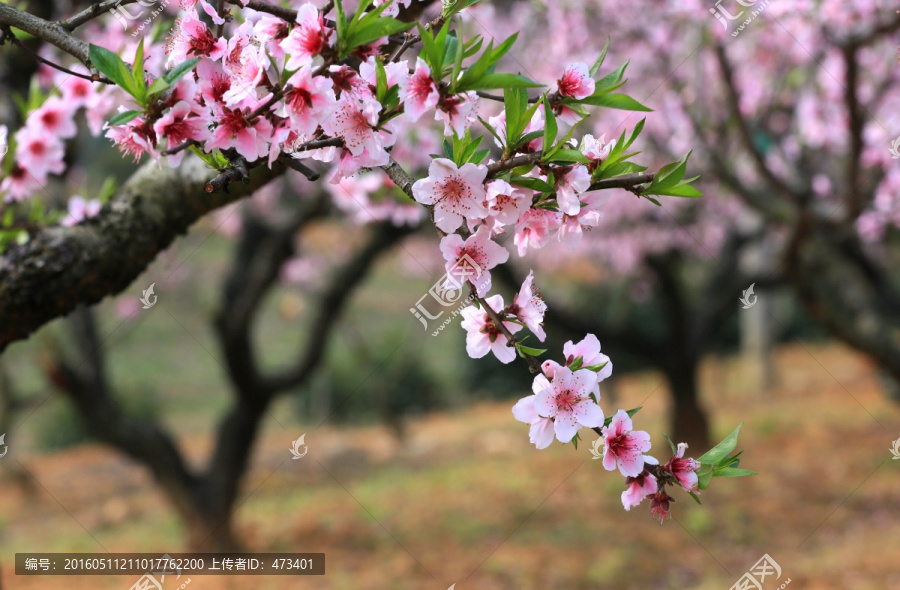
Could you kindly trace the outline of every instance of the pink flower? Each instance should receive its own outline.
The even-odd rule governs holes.
[[[75,195],[68,201],[68,216],[61,221],[61,225],[66,226],[72,226],[86,219],[96,216],[100,212],[102,205],[99,200],[93,199],[89,201],[85,201],[82,197]]]
[[[549,447],[554,437],[554,424],[552,419],[541,417],[537,412],[534,406],[535,395],[530,395],[518,401],[515,405],[512,410],[514,416],[517,420],[531,425],[529,433],[530,442],[535,445],[538,450]]]
[[[219,15],[216,9],[205,0],[181,0],[182,7],[188,10],[196,10],[196,6],[199,2],[201,8],[212,20],[217,25],[225,23],[225,19],[220,16]],[[245,0],[242,4],[246,4]]]
[[[613,370],[613,366],[608,356],[600,352],[601,346],[596,336],[592,334],[587,334],[585,338],[575,344],[571,341],[567,341],[563,347],[563,351],[566,361],[567,366],[571,364],[578,356],[582,357],[582,367],[588,367],[598,365],[606,365],[598,373],[598,382],[604,380],[610,376]]]
[[[16,152],[16,161],[21,166],[41,184],[46,179],[48,174],[60,174],[65,171],[64,154],[64,146],[59,138],[35,127],[27,126],[16,132],[15,137],[17,145]]]
[[[613,418],[609,426],[603,428],[603,432],[605,448],[603,464],[606,469],[612,471],[618,467],[620,472],[625,476],[637,477],[644,469],[644,458],[643,453],[651,448],[650,437],[648,433],[641,431],[632,431],[632,420],[625,411],[619,410]],[[567,369],[557,369],[558,372]]]
[[[246,101],[255,99],[257,95],[257,88],[263,80],[268,66],[268,58],[263,47],[248,45],[234,59],[226,60],[226,70],[231,76],[232,82],[228,91],[223,94],[222,98],[225,104],[230,107],[241,106],[248,106]]]
[[[156,134],[152,128],[143,118],[139,117],[123,125],[107,126],[106,137],[110,138],[124,154],[133,154],[136,163],[146,151],[155,159],[158,159],[159,155],[156,146]]]
[[[64,139],[74,137],[77,132],[77,127],[74,121],[74,116],[76,107],[73,103],[67,102],[58,97],[50,97],[44,104],[29,115],[28,120],[28,126],[34,125],[38,129],[44,132]]]
[[[676,501],[672,498],[664,491],[659,490],[651,496],[650,507],[651,513],[663,524],[665,519],[671,516],[669,503]]]
[[[575,216],[563,215],[562,221],[560,225],[558,236],[560,242],[570,249],[574,249],[579,246],[584,232],[589,231],[600,224],[604,214],[596,209],[599,207],[599,198],[596,193],[590,193],[584,197],[582,201],[583,205]]]
[[[605,143],[605,134],[604,134],[595,139],[593,135],[588,134],[583,137],[582,144],[582,151],[587,158],[591,160],[594,166],[608,156],[611,150],[616,144],[615,138],[608,143]]]
[[[484,182],[487,172],[485,167],[467,163],[460,168],[453,162],[445,158],[435,158],[429,166],[429,176],[416,182],[412,189],[414,197],[419,203],[434,206],[434,220],[437,227],[445,232],[452,232],[458,229],[464,219],[477,219],[484,218],[488,212],[484,205],[485,197]]]
[[[555,224],[555,213],[544,209],[528,209],[519,219],[516,225],[514,243],[518,249],[518,253],[520,257],[524,256],[529,248],[539,249],[543,247],[549,234],[552,225]]]
[[[557,439],[563,443],[570,442],[581,426],[592,428],[602,426],[604,422],[603,410],[588,396],[596,383],[596,374],[587,370],[580,370],[573,372],[566,368],[558,368],[551,382],[543,375],[538,375],[534,380],[532,389],[535,394],[534,407],[540,416],[554,418],[554,428]]]
[[[262,14],[253,26],[254,34],[269,55],[280,61],[285,57],[284,49],[279,45],[283,40],[287,38],[291,30],[291,24],[280,18],[269,14]]]
[[[467,128],[477,120],[477,115],[475,108],[478,96],[473,90],[462,94],[443,97],[439,102],[435,116],[435,120],[444,122],[444,134],[448,136],[452,135],[463,136]]]
[[[466,344],[466,350],[471,358],[481,358],[492,352],[499,361],[505,364],[512,362],[516,357],[515,347],[510,346],[507,338],[495,324],[488,313],[483,309],[479,309],[474,306],[469,306],[462,310],[463,320],[460,325],[467,331]],[[501,295],[495,295],[484,300],[497,314],[502,313],[503,307],[503,299]],[[503,325],[512,335],[522,329],[518,324],[503,321]]]
[[[405,95],[401,96],[404,106],[405,116],[412,121],[416,121],[427,111],[436,107],[440,98],[438,88],[432,77],[430,69],[423,59],[418,57],[415,71],[408,81]]]
[[[324,20],[314,5],[305,2],[298,10],[296,20],[298,24],[279,45],[289,56],[286,67],[291,70],[295,70],[311,63],[314,56],[321,52],[327,43],[331,32],[324,24]]]
[[[280,114],[290,118],[292,132],[299,134],[310,135],[314,133],[321,121],[326,120],[333,113],[337,102],[331,82],[327,77],[321,76],[312,77],[310,68],[304,67],[291,76],[288,83],[294,88],[285,95],[283,108]]]
[[[384,152],[384,142],[380,133],[374,127],[378,124],[380,105],[377,101],[373,100],[363,102],[349,96],[344,96],[339,102],[335,113],[321,124],[327,134],[333,137],[343,137],[346,149],[354,156],[360,156],[366,150],[372,158]]]
[[[255,122],[251,123],[247,120],[245,112],[240,109],[230,109],[224,106],[221,114],[217,119],[218,125],[213,132],[211,138],[204,146],[204,150],[208,152],[215,148],[223,149],[234,148],[249,161],[253,161],[268,154],[268,142],[272,134],[272,126],[266,118],[258,116]]]
[[[621,498],[624,508],[628,511],[633,507],[639,505],[646,497],[657,494],[658,486],[656,478],[651,474],[645,470],[639,475],[635,477],[630,476],[626,478],[626,483],[627,489],[621,493]]]
[[[531,270],[529,274],[523,283],[520,290],[515,296],[513,302],[507,310],[510,314],[514,315],[525,324],[532,333],[542,342],[546,339],[546,335],[541,324],[545,313],[547,309],[546,303],[538,296],[534,295],[533,284],[534,274]]]
[[[577,164],[567,172],[558,176],[555,185],[559,209],[562,213],[572,216],[578,215],[581,209],[581,203],[578,196],[588,190],[591,184],[591,176],[586,167],[580,164]]]
[[[402,102],[405,94],[410,76],[408,63],[404,62],[384,64],[385,73],[387,87],[399,86],[399,95]],[[371,89],[377,85],[377,69],[375,56],[371,56],[359,65],[359,74],[358,79],[360,78],[371,88],[367,88],[369,96],[374,96]]]
[[[585,63],[580,62],[567,66],[562,76],[558,81],[558,90],[560,95],[574,98],[580,100],[592,95],[595,89],[595,81],[591,78],[588,66]]]
[[[5,193],[4,202],[19,201],[29,196],[42,187],[42,186],[36,179],[17,163],[15,163],[10,171],[9,175],[4,178],[0,182],[0,193]]]
[[[685,491],[693,492],[697,491],[698,479],[697,471],[700,469],[701,465],[698,461],[692,458],[684,458],[684,453],[688,445],[685,443],[679,443],[677,447],[677,452],[665,466],[665,469],[671,473],[678,481]]]
[[[68,76],[61,82],[59,87],[62,93],[62,100],[73,109],[83,106],[87,103],[88,99],[94,92],[90,81],[76,76]]]
[[[183,100],[178,102],[155,123],[153,129],[159,138],[166,138],[168,148],[173,148],[189,140],[205,141],[211,135],[207,128],[205,119],[198,117],[190,117],[192,110],[189,103]],[[181,161],[186,150],[168,156],[170,165],[177,166]]]
[[[207,57],[213,60],[217,60],[225,54],[226,48],[226,41],[221,38],[217,39],[205,24],[197,18],[196,14],[190,12],[176,21],[176,27],[174,36],[170,40],[166,47],[167,58],[166,67],[171,68],[185,61],[190,57]]]
[[[530,207],[532,200],[532,191],[515,188],[505,181],[497,179],[486,183],[486,198],[490,216],[503,225],[514,225],[518,220]]]
[[[484,296],[491,288],[491,276],[489,270],[500,264],[504,263],[508,260],[509,254],[507,250],[495,242],[491,240],[490,231],[486,226],[481,226],[474,234],[464,241],[458,234],[451,234],[441,239],[440,248],[446,262],[447,278],[444,286],[453,286],[457,288],[468,280],[475,286],[478,296]]]

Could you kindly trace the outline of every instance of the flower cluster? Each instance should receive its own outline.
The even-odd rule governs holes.
[[[563,362],[536,359],[546,351],[524,346],[523,330],[544,343],[544,318],[548,310],[531,271],[507,305],[502,294],[492,294],[492,270],[510,259],[502,238],[511,236],[520,258],[554,240],[577,248],[585,232],[597,227],[603,214],[598,189],[623,187],[638,195],[700,196],[684,177],[687,157],[641,179],[625,178],[645,168],[627,160],[638,152],[628,150],[644,126],[640,123],[627,138],[584,135],[579,143],[571,139],[593,106],[649,110],[627,96],[609,93],[623,85],[624,66],[595,82],[603,56],[592,66],[576,62],[555,73],[555,88],[533,98],[526,89],[542,86],[522,76],[497,72],[498,63],[515,41],[515,35],[498,45],[449,35],[450,15],[468,6],[445,5],[443,16],[416,35],[400,35],[413,25],[390,18],[412,0],[362,0],[354,15],[345,14],[341,0],[322,10],[307,2],[293,10],[243,2],[240,19],[226,18],[226,4],[187,0],[166,44],[126,44],[121,54],[91,44],[91,61],[113,87],[98,91],[84,78],[67,78],[59,95],[44,96],[16,136],[14,172],[0,186],[9,199],[24,199],[52,174],[64,173],[64,140],[76,135],[75,112],[83,106],[95,135],[118,99],[117,113],[102,126],[108,139],[137,161],[146,155],[159,165],[178,166],[189,151],[229,178],[255,167],[285,165],[312,180],[319,174],[307,166],[330,166],[330,192],[337,207],[358,222],[389,219],[396,223],[413,223],[428,215],[441,236],[440,249],[446,269],[445,289],[469,288],[476,303],[461,311],[467,354],[476,359],[492,353],[502,364],[524,357],[535,375],[531,394],[513,406],[514,418],[529,425],[531,443],[543,450],[556,440],[577,445],[582,427],[599,433],[594,452],[608,471],[618,470],[627,480],[622,500],[626,510],[651,497],[651,511],[663,521],[671,501],[664,487],[676,484],[693,493],[702,487],[699,462],[685,457],[682,444],[663,467],[650,454],[650,434],[632,429],[632,412],[619,410],[608,418],[600,405],[600,383],[612,374],[612,365],[593,333],[563,346]],[[69,225],[97,215],[100,203],[76,197],[69,203]],[[502,102],[503,110],[491,117],[479,112],[479,97]],[[488,133],[472,137],[476,121],[494,138],[498,150],[480,148]],[[442,142],[430,141],[422,123],[430,117],[437,125]],[[428,172],[423,178],[412,179],[397,159]],[[414,43],[422,43],[421,55],[404,61],[401,55]],[[721,470],[735,469],[724,454],[715,466]],[[401,192],[405,203],[388,196]],[[503,97],[486,92],[501,89]]]

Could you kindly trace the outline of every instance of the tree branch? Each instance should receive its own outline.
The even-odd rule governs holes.
[[[6,4],[0,4],[0,25],[13,26],[31,34],[55,46],[79,60],[93,72],[89,56],[89,47],[87,43],[73,36],[64,28],[60,24],[42,19],[26,12],[20,11]]]
[[[262,167],[256,168],[250,176],[250,184],[236,184],[230,193],[218,192],[209,195],[204,191],[210,172],[198,158],[189,157],[177,168],[159,169],[154,162],[148,162],[135,173],[97,217],[72,227],[49,227],[37,234],[28,243],[10,247],[0,258],[0,353],[11,342],[24,338],[48,321],[71,312],[79,304],[92,304],[127,287],[149,264],[155,257],[203,215],[246,196],[285,171],[284,165],[275,164],[272,171]]]

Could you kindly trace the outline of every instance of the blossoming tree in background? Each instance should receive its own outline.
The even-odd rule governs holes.
[[[335,0],[319,8],[307,2],[288,8],[256,0],[186,1],[173,26],[159,24],[145,37],[109,36],[103,46],[85,43],[76,34],[78,27],[95,25],[102,3],[55,24],[9,6],[0,4],[0,32],[16,45],[25,32],[50,44],[42,59],[62,72],[35,84],[24,107],[24,124],[12,133],[3,182],[6,249],[0,263],[0,341],[4,347],[50,320],[124,289],[155,255],[198,218],[286,174],[319,180],[340,186],[379,174],[385,181],[355,188],[364,194],[389,189],[408,206],[417,203],[434,225],[446,266],[446,286],[470,291],[474,304],[462,313],[470,356],[494,355],[505,364],[517,359],[534,374],[533,394],[516,403],[512,415],[529,426],[531,441],[540,449],[556,441],[577,445],[584,427],[600,436],[593,445],[605,468],[625,476],[623,504],[629,509],[645,499],[660,523],[669,515],[669,486],[681,487],[696,498],[714,476],[746,476],[735,450],[738,430],[697,460],[685,456],[685,447],[671,444],[672,458],[664,463],[650,454],[650,436],[632,423],[638,410],[603,410],[600,383],[613,372],[593,333],[565,345],[562,358],[523,344],[523,330],[544,342],[543,315],[554,313],[534,293],[531,274],[508,305],[494,290],[492,276],[509,258],[505,237],[521,252],[544,247],[551,235],[572,242],[603,213],[599,192],[624,187],[648,209],[671,197],[700,197],[686,173],[689,154],[652,172],[635,161],[643,126],[637,125],[612,143],[584,132],[582,124],[594,110],[648,110],[622,92],[624,68],[603,74],[606,51],[537,79],[503,70],[518,36],[488,39],[456,24],[472,2],[446,3],[423,24],[396,19],[411,1],[348,4]],[[93,133],[102,133],[128,157],[150,160],[103,206],[73,200],[69,215],[41,207],[40,191],[49,178],[65,175],[64,146],[76,131],[70,121],[83,112]],[[199,506],[213,501],[222,515],[233,511],[234,489],[223,495],[215,488],[224,473],[244,470],[250,447],[229,448],[252,440],[260,417],[296,371],[240,389],[240,402],[224,427],[241,431],[241,440],[217,449],[204,484],[181,499]],[[420,126],[432,119],[444,136],[432,155],[405,160]],[[172,485],[172,472],[185,469],[165,443],[168,462],[150,463],[163,486]],[[226,342],[226,352],[236,364],[249,355],[246,341]],[[139,434],[117,439],[132,456],[144,457]],[[228,336],[229,322],[247,319],[221,317],[223,335]],[[289,219],[288,234],[302,222]]]

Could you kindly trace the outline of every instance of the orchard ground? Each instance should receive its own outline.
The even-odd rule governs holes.
[[[235,525],[248,550],[325,552],[326,577],[192,577],[191,589],[435,589],[524,590],[552,588],[727,589],[766,552],[783,568],[780,581],[766,580],[766,590],[791,578],[791,588],[900,590],[896,540],[900,534],[899,461],[893,461],[888,448],[900,435],[898,406],[883,396],[872,364],[837,344],[783,345],[776,354],[781,383],[762,395],[738,359],[708,359],[703,368],[704,401],[713,409],[715,435],[720,438],[738,422],[745,421],[739,448],[745,449],[743,466],[760,472],[757,477],[715,480],[701,507],[679,493],[672,520],[661,526],[651,518],[646,504],[626,513],[618,502],[623,480],[590,459],[588,438],[578,450],[558,444],[538,453],[527,441],[527,427],[512,420],[509,403],[486,403],[451,412],[432,413],[413,420],[403,445],[384,427],[344,428],[283,420],[285,430],[270,420],[255,452]],[[17,551],[103,551],[97,541],[111,551],[156,552],[184,550],[176,519],[146,472],[104,447],[88,444],[51,454],[31,452],[22,461],[44,487],[28,493],[6,473],[0,483],[2,587],[15,590],[60,587],[75,589],[129,588],[134,577],[15,578],[10,557]],[[668,400],[658,374],[641,372],[621,379],[618,407],[643,405],[641,425],[651,432],[664,432]],[[182,433],[179,439],[199,461],[209,451],[207,437]],[[300,461],[290,461],[289,444],[305,431],[310,453]],[[659,457],[666,442],[654,438]]]

